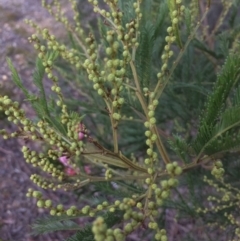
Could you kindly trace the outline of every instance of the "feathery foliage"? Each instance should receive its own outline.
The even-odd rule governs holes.
[[[74,22],[69,22],[62,12],[59,1],[54,1],[49,5],[43,0],[43,5],[56,20],[62,22],[66,29],[69,37],[69,43],[65,44],[51,33],[49,29],[42,29],[31,20],[26,22],[37,31],[28,40],[33,43],[38,55],[32,81],[38,90],[38,94],[32,94],[22,81],[11,61],[7,60],[14,82],[22,91],[36,113],[34,120],[27,117],[19,104],[7,96],[0,96],[0,109],[17,128],[16,132],[10,133],[4,129],[0,131],[4,139],[15,137],[23,137],[42,145],[40,150],[34,150],[27,144],[22,147],[23,156],[27,162],[42,170],[42,174],[33,174],[30,178],[37,185],[44,189],[56,190],[61,189],[74,193],[79,199],[78,205],[67,208],[60,204],[56,205],[49,199],[45,199],[39,191],[29,189],[27,196],[35,198],[38,207],[48,209],[52,217],[37,222],[33,227],[35,235],[62,230],[77,231],[66,241],[123,241],[133,233],[145,240],[167,241],[170,234],[172,240],[190,240],[203,239],[193,235],[200,225],[207,223],[213,224],[221,218],[220,224],[226,229],[225,235],[240,238],[239,224],[234,217],[238,213],[234,204],[239,202],[236,180],[239,165],[238,158],[233,158],[234,152],[239,152],[240,138],[240,89],[239,80],[240,68],[238,15],[235,8],[237,3],[222,1],[223,9],[216,23],[211,21],[212,7],[210,2],[171,0],[162,1],[118,0],[107,0],[102,3],[95,0],[88,0],[98,18],[88,26],[83,28],[81,20],[81,4],[71,0]],[[172,218],[180,227],[191,221],[192,232],[179,232],[175,236],[168,227],[173,225]],[[215,187],[214,194],[221,200],[213,205],[214,209],[202,209],[208,206],[208,201],[217,201],[210,194]],[[85,227],[79,227],[78,218],[85,219]],[[222,26],[225,18],[230,27]],[[208,232],[207,235],[210,241],[213,235]],[[217,227],[215,235],[220,231]],[[231,197],[231,192],[237,195]]]

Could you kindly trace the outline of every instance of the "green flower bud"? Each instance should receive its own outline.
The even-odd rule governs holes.
[[[170,47],[168,44],[164,46],[164,50],[167,51],[171,48]]]
[[[145,164],[148,165],[151,163],[150,159],[148,158],[147,157],[144,161]]]
[[[172,33],[173,29],[172,27],[168,27],[167,30],[168,33]]]
[[[176,17],[178,14],[177,10],[174,10],[172,13],[172,17]]]
[[[124,40],[128,40],[129,39],[129,35],[127,33],[124,37]]]
[[[148,139],[146,141],[146,145],[150,146],[152,142],[150,141],[152,140]]]
[[[68,216],[73,216],[74,213],[73,208],[72,210],[71,208],[67,210],[66,213]]]
[[[182,13],[185,9],[185,6],[182,5],[180,8],[180,10]]]
[[[151,137],[151,141],[156,141],[157,139],[157,135],[155,134],[154,133]]]
[[[117,107],[118,106],[118,102],[117,101],[113,101],[112,103],[113,107]]]
[[[151,200],[148,204],[148,208],[150,209],[154,209],[155,207],[155,203],[152,201]]]
[[[168,163],[166,166],[166,169],[169,174],[171,174],[174,168],[174,165],[172,163]]]
[[[88,214],[90,210],[90,206],[86,205],[88,206],[83,207],[81,211],[82,211],[83,214]]]
[[[108,75],[107,80],[110,82],[114,80],[115,79],[115,75],[111,73],[111,74]]]
[[[128,56],[128,51],[123,51],[123,56],[126,57]]]
[[[118,206],[122,203],[118,200],[116,200],[114,204],[116,206]]]
[[[163,192],[162,190],[161,196],[164,200],[165,199],[169,197],[169,192],[164,190]]]
[[[49,208],[50,207],[52,206],[52,201],[50,200],[46,200],[45,202],[45,206]]]
[[[36,198],[41,198],[42,197],[42,193],[38,191],[33,191],[33,192],[32,196]]]
[[[147,170],[150,175],[153,174],[154,170],[152,168],[148,168]]]
[[[48,77],[50,80],[53,76],[53,74],[52,73],[48,73]]]
[[[153,117],[155,113],[154,111],[149,111],[148,114],[149,117]]]
[[[107,55],[111,55],[112,53],[112,48],[108,47],[107,49],[106,47],[106,53]]]
[[[156,202],[158,206],[162,206],[164,202],[163,201],[163,200],[158,198],[156,201]]]
[[[153,100],[152,104],[155,106],[159,105],[158,104],[158,100]]]
[[[100,203],[98,206],[97,204],[97,210],[101,211],[102,209],[103,211],[103,207]]]
[[[160,241],[162,236],[160,233],[156,233],[155,235],[155,239],[158,241]]]
[[[147,153],[150,157],[151,156],[153,152],[154,151],[150,148],[147,149]]]
[[[45,46],[41,46],[40,49],[43,53],[46,49],[46,47]]]
[[[145,130],[145,136],[150,137],[151,135],[151,131],[147,130],[146,132]]]
[[[164,71],[167,69],[167,64],[165,64],[167,63],[163,64],[161,70]],[[165,46],[165,48],[169,49],[168,46]]]
[[[150,184],[151,182],[151,178],[146,178],[145,180],[146,184]]]
[[[172,21],[175,26],[178,22],[178,18],[174,18]]]
[[[152,119],[151,117],[149,121],[151,124],[155,124],[156,122],[156,118],[152,117]]]
[[[113,62],[114,67],[118,67],[120,63],[119,59],[115,59]]]
[[[166,235],[162,235],[161,237],[161,241],[167,241],[168,239]]]
[[[119,234],[121,234],[121,229],[117,228],[113,230],[114,237],[115,236]]]
[[[105,240],[106,241],[115,241],[114,237],[112,236],[107,236]]]
[[[37,205],[39,208],[43,208],[44,206],[44,201],[42,200],[38,200]]]
[[[125,228],[124,226],[124,231],[127,233],[131,233],[133,231],[133,227],[132,227],[131,223],[127,223],[129,224],[126,224]]]
[[[27,193],[26,196],[27,197],[32,197],[32,194],[31,193]]]
[[[56,216],[57,211],[55,209],[51,209],[50,211],[50,215],[54,216],[55,214]]]
[[[168,184],[170,187],[174,187],[177,183],[179,181],[175,180],[177,179],[171,178],[168,180]]]
[[[98,93],[101,97],[102,96],[104,95],[104,91],[100,88],[98,89]]]
[[[99,83],[97,83],[93,85],[93,88],[96,90],[100,88],[100,87]]]
[[[167,180],[163,180],[162,182],[161,180],[161,186],[165,189],[169,188],[168,187],[168,181]]]
[[[119,98],[118,101],[118,102],[121,106],[124,102],[124,98]]]
[[[144,124],[145,127],[148,128],[150,127],[150,123],[146,121]]]
[[[107,35],[107,37],[106,38],[108,42],[112,42],[113,40],[113,39],[112,35]]]
[[[113,113],[113,119],[118,120],[122,119],[121,118],[121,115],[117,113]]]
[[[119,43],[120,42],[116,41],[112,44],[114,45],[112,46],[114,50],[117,50],[119,47]]]
[[[7,105],[11,104],[12,101],[9,99],[5,99],[3,102],[4,105]]]
[[[58,204],[56,208],[58,209],[56,210],[63,211],[64,208],[62,204],[59,204],[59,206]]]
[[[176,175],[180,175],[182,172],[183,171],[181,167],[179,167],[179,166],[175,168],[174,173]]]
[[[111,68],[113,65],[113,61],[112,60],[108,60],[106,64],[107,66],[107,67]]]

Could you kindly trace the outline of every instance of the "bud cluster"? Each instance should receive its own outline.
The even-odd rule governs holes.
[[[196,209],[198,213],[211,213],[224,212],[224,216],[228,219],[229,223],[224,225],[225,226],[221,226],[223,230],[226,230],[227,226],[228,225],[235,226],[235,236],[240,237],[239,227],[239,223],[238,219],[235,215],[234,210],[236,210],[236,205],[238,208],[238,206],[240,199],[240,193],[238,189],[229,184],[226,184],[222,178],[218,179],[219,184],[214,181],[209,179],[205,176],[203,180],[216,190],[216,196],[211,195],[207,197],[210,204],[208,207],[200,208]],[[212,225],[216,225],[218,228],[219,224],[220,223],[212,223]],[[222,165],[218,163],[219,169],[221,165],[222,167]]]
[[[179,35],[178,25],[184,13],[185,7],[181,3],[183,2],[180,0],[171,0],[168,2],[171,2],[170,6],[170,16],[172,24],[172,26],[167,27],[167,31],[168,35],[165,38],[166,44],[165,44],[163,53],[161,57],[162,61],[162,65],[161,70],[157,75],[159,81],[163,83],[163,78],[166,73],[168,66],[168,61],[173,55],[173,51],[171,50],[171,46],[174,42],[178,41],[178,45],[181,45]]]
[[[224,174],[224,170],[222,162],[219,160],[218,160],[214,163],[211,173],[216,179],[218,179],[222,178]]]

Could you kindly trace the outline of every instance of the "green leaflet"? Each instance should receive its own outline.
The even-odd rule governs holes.
[[[149,82],[152,78],[152,60],[154,41],[155,27],[152,23],[148,22],[147,22],[143,28],[141,29],[140,42],[139,49],[138,47],[136,58],[137,67],[138,71],[141,81],[141,85],[144,87],[149,87]]]
[[[10,70],[12,75],[13,81],[24,93],[27,98],[29,98],[29,100],[36,98],[35,96],[30,94],[27,89],[23,86],[22,81],[17,71],[13,65],[12,61],[8,58],[7,59],[8,66]]]
[[[186,141],[186,140],[181,137],[182,136],[174,135],[172,140],[168,140],[168,144],[169,143],[172,150],[186,163],[190,162],[189,161],[187,157],[188,154],[190,153],[189,146]]]
[[[210,145],[214,146],[216,139],[226,133],[233,128],[240,126],[240,115],[238,106],[223,111],[226,106],[226,101],[229,96],[232,89],[236,84],[239,80],[240,70],[240,58],[238,55],[232,54],[227,59],[219,75],[212,94],[210,94],[206,104],[205,110],[202,114],[197,136],[192,145],[193,149],[197,152],[198,158]],[[214,150],[219,152],[218,148]]]
[[[185,8],[185,14],[184,19],[185,17],[185,22],[187,29],[187,34],[190,35],[191,31],[191,19],[192,21],[191,17],[191,13],[189,9],[190,8]]]
[[[49,216],[45,218],[39,219],[38,219],[32,227],[33,231],[33,234],[36,235],[50,233],[55,231],[64,230],[79,230],[80,228],[78,224],[70,220],[70,219],[74,219],[76,217],[72,217],[65,215],[61,215],[63,216]]]

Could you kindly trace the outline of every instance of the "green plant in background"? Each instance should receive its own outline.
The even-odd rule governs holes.
[[[214,26],[210,26],[213,30],[208,30],[209,12],[213,14],[210,1],[205,2],[176,0],[160,1],[141,1],[105,0],[105,5],[95,0],[89,0],[98,19],[98,29],[93,31],[81,27],[80,12],[81,2],[70,1],[73,9],[73,23],[63,15],[59,1],[53,1],[50,6],[43,0],[43,5],[56,19],[64,24],[70,37],[70,46],[58,40],[48,29],[42,29],[34,22],[27,20],[28,24],[37,30],[29,39],[38,53],[33,81],[39,91],[36,95],[27,89],[10,60],[8,62],[14,82],[24,93],[36,113],[36,119],[29,119],[19,104],[6,96],[0,95],[0,108],[11,122],[18,126],[17,132],[9,133],[4,129],[0,132],[4,139],[15,137],[25,138],[41,144],[41,148],[34,150],[27,146],[21,147],[24,157],[28,163],[41,169],[46,175],[34,174],[30,177],[32,181],[43,189],[85,190],[87,196],[97,192],[102,193],[100,198],[82,207],[73,206],[65,207],[61,204],[56,204],[44,197],[41,192],[30,189],[26,196],[37,198],[37,207],[48,209],[52,217],[38,222],[34,226],[35,233],[43,233],[60,230],[76,230],[76,234],[67,240],[92,240],[103,241],[126,240],[129,234],[138,231],[143,241],[149,234],[152,239],[164,241],[168,240],[167,224],[165,220],[167,208],[177,210],[180,223],[182,214],[197,219],[206,220],[206,224],[219,217],[223,220],[223,226],[233,235],[232,239],[239,237],[239,223],[232,217],[237,213],[239,197],[235,187],[231,184],[234,179],[233,170],[230,160],[240,143],[239,129],[240,125],[240,97],[239,78],[240,70],[238,10],[239,2],[222,1],[223,10]],[[206,193],[210,187],[203,183],[206,180],[224,194],[222,201],[231,203],[225,206],[218,202],[213,213],[203,207],[208,199]],[[94,221],[83,229],[73,220],[79,217],[94,217]],[[222,190],[212,181],[207,169],[223,184]],[[228,12],[229,14],[229,26],[224,32],[221,27]],[[183,237],[193,239],[192,235],[185,233]],[[91,190],[84,189],[87,185],[91,186]],[[49,82],[43,81],[45,75]],[[223,175],[228,182],[223,182]]]

